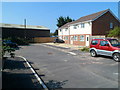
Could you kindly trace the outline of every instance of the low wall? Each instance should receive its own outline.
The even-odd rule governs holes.
[[[33,42],[36,43],[44,43],[53,42],[55,38],[56,39],[58,37],[35,37],[34,39],[33,37]]]

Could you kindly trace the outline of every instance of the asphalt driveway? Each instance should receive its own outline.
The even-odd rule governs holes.
[[[114,61],[109,57],[97,57],[95,58],[90,56],[89,53],[77,51],[78,50],[73,50],[61,48],[50,46],[43,44],[33,44],[35,45],[25,46],[21,46],[23,47],[19,50],[15,52],[18,54],[23,56],[31,62],[32,62],[34,67],[39,69],[35,71],[37,71],[37,72],[41,74],[41,73],[43,74],[41,77],[44,81],[46,85],[50,88],[118,88],[118,63]],[[72,54],[72,53],[76,53],[74,54],[76,55]],[[71,53],[69,52],[73,52]]]

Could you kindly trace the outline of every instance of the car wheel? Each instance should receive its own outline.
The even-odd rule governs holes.
[[[114,53],[113,55],[113,59],[117,62],[120,61],[120,54],[118,53]]]
[[[92,57],[96,57],[97,55],[96,51],[95,50],[91,50],[93,51],[90,51],[90,53]]]

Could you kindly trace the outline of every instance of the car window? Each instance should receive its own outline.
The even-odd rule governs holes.
[[[100,41],[100,45],[102,46],[106,46],[106,44],[109,44],[108,41]]]
[[[120,46],[120,42],[119,41],[115,39],[110,39],[112,40],[109,40],[111,44],[111,45],[115,47]]]
[[[98,43],[98,41],[96,40],[94,40],[90,43],[93,45],[97,45]]]

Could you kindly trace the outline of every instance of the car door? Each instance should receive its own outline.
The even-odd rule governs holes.
[[[99,54],[109,56],[110,54],[110,50],[109,52],[110,48],[109,43],[107,40],[102,40],[100,41],[99,50]]]

